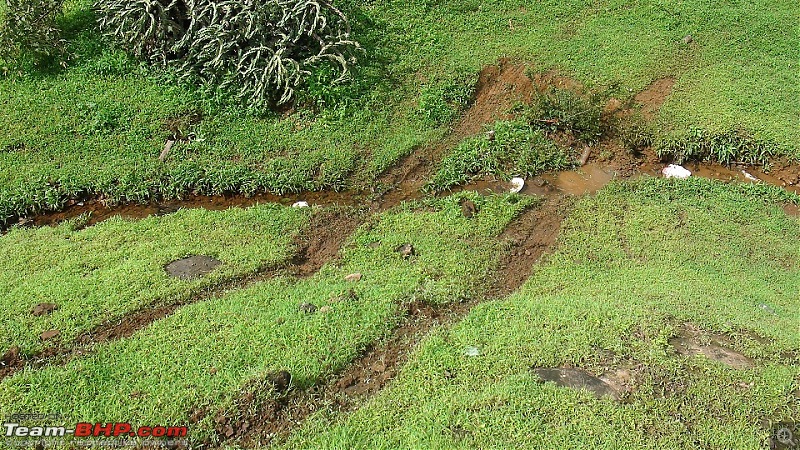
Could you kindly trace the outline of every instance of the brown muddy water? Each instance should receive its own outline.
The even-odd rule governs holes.
[[[97,200],[78,202],[68,206],[61,211],[42,214],[26,219],[34,226],[54,225],[67,220],[75,218],[84,214],[88,214],[86,225],[92,225],[115,216],[130,219],[139,219],[151,216],[159,216],[173,213],[181,209],[202,208],[212,210],[223,210],[236,207],[248,207],[260,203],[280,203],[288,206],[300,201],[308,202],[310,206],[331,206],[335,205],[346,206],[354,206],[360,204],[365,200],[364,196],[346,192],[338,192],[320,191],[285,195],[259,194],[253,196],[235,195],[204,196],[194,195],[186,198],[143,204],[106,205],[103,201]]]

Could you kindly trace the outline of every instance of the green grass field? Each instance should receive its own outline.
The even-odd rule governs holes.
[[[517,0],[335,2],[351,18],[354,36],[365,50],[349,82],[331,87],[315,71],[298,93],[299,102],[281,111],[256,111],[223,93],[176,81],[175,74],[138,62],[99,35],[90,0],[67,0],[60,22],[71,57],[65,67],[0,64],[0,418],[18,413],[57,413],[65,426],[76,422],[131,422],[134,425],[189,426],[189,446],[258,448],[585,448],[766,449],[775,423],[800,423],[800,196],[768,184],[653,178],[661,163],[708,160],[723,164],[742,160],[758,167],[729,166],[731,174],[777,167],[774,184],[800,184],[800,3],[786,0]],[[55,226],[27,227],[24,218],[78,202],[136,203],[204,196],[305,193],[297,198],[319,204],[310,208],[289,208],[296,196],[278,197],[275,203],[219,211],[180,208],[175,214],[125,220],[119,216],[91,225],[83,215]],[[339,386],[343,371],[359,369],[360,356],[389,342],[420,342],[401,349],[398,365],[379,372],[395,377],[378,391],[352,397]],[[592,156],[593,174],[645,173],[636,179],[616,180],[592,196],[564,198],[555,183],[571,184],[584,175],[551,173],[575,169],[580,155]],[[240,439],[220,432],[226,420],[243,420],[256,426],[272,423],[259,406],[280,405],[288,424],[275,435]],[[579,370],[614,393],[602,399],[587,391],[543,382],[537,374],[544,369]],[[184,256],[209,255],[223,264],[204,277],[186,281],[167,276],[165,265]],[[171,304],[176,309],[165,317],[156,315],[131,334],[95,338],[91,332]],[[460,192],[464,184],[479,180],[495,192],[506,185],[489,180],[525,176],[528,188],[523,194]],[[404,336],[409,305],[436,306],[431,330]],[[274,391],[270,378],[285,369],[293,375],[288,393]],[[524,82],[531,102],[514,103],[523,88],[503,81],[508,72]],[[52,313],[34,317],[31,309],[41,303],[57,304]],[[0,435],[0,449],[25,445]],[[415,253],[405,258],[397,250],[412,243]],[[177,140],[165,158],[159,158],[168,140]],[[57,338],[42,339],[43,331],[59,330]],[[345,281],[347,274],[362,273],[360,281]],[[0,24],[8,2],[0,2]]]
[[[69,1],[64,23],[75,56],[66,70],[12,74],[0,81],[0,216],[6,217],[60,207],[66,198],[89,194],[127,201],[201,193],[320,190],[364,186],[411,149],[441,137],[483,66],[494,64],[501,56],[527,62],[539,71],[554,69],[593,88],[627,99],[658,78],[675,78],[674,90],[656,119],[660,132],[672,138],[691,140],[694,128],[713,133],[741,131],[768,142],[775,153],[797,156],[800,42],[796,30],[800,7],[794,2],[683,2],[565,1],[541,3],[534,8],[517,1],[437,3],[417,1],[379,1],[367,5],[342,3],[351,11],[367,53],[351,84],[332,89],[312,87],[302,94],[321,103],[318,114],[303,108],[286,116],[255,116],[170,81],[170,77],[146,70],[96,36],[88,1]],[[195,138],[191,143],[178,143],[164,164],[156,159],[170,134],[168,122]],[[680,40],[690,33],[694,39],[689,45]]]
[[[500,249],[494,237],[529,201],[505,195],[486,199],[472,195],[482,210],[472,221],[463,217],[456,196],[428,203],[421,212],[410,207],[374,218],[350,239],[338,262],[324,266],[318,274],[304,281],[282,277],[184,307],[128,338],[97,346],[92,354],[71,361],[65,365],[25,371],[2,381],[0,385],[0,415],[7,416],[19,410],[46,410],[63,414],[65,421],[135,420],[140,424],[187,423],[193,412],[207,407],[209,415],[191,427],[191,438],[195,443],[211,436],[216,412],[229,407],[249,382],[262,383],[267,373],[283,369],[291,371],[296,389],[306,388],[343,367],[368,345],[388,333],[402,317],[403,304],[412,302],[447,303],[478,295]],[[417,255],[405,260],[394,248],[405,243],[413,243]],[[330,308],[330,312],[304,313],[297,309],[302,302]],[[343,277],[354,272],[363,273],[363,279],[357,283],[345,281]],[[269,396],[269,391],[258,391],[256,395]],[[81,386],[93,391],[89,397]]]
[[[563,445],[572,448],[763,448],[770,429],[763,422],[796,421],[800,415],[796,393],[799,377],[798,293],[800,289],[800,222],[754,192],[746,192],[703,180],[676,183],[648,178],[635,183],[613,185],[579,203],[566,223],[556,252],[547,258],[521,290],[508,298],[479,305],[459,325],[433,333],[422,343],[391,387],[347,417],[321,411],[281,447],[290,448],[549,448]],[[579,367],[597,375],[627,368],[633,375],[633,389],[621,403],[593,397],[591,393],[538,382],[531,369],[542,367]],[[752,368],[738,370],[701,356],[678,356],[668,341],[681,333],[686,325],[730,337],[732,349],[755,361]],[[480,356],[465,356],[466,347],[478,347]]]
[[[83,229],[75,230],[72,223],[36,229],[15,229],[0,239],[0,303],[6,318],[0,326],[0,349],[4,352],[15,344],[25,354],[36,352],[58,341],[68,344],[81,333],[101,323],[110,321],[146,306],[172,303],[187,299],[208,287],[284,263],[294,255],[293,236],[301,233],[309,215],[305,210],[268,205],[261,205],[247,209],[233,209],[223,212],[198,209],[180,211],[172,215],[132,221],[117,218]],[[190,280],[171,278],[163,267],[174,260],[193,255],[208,255],[224,263],[206,277]],[[36,317],[31,314],[32,307],[40,303],[54,303],[59,307],[49,315]],[[60,330],[59,339],[42,343],[38,337],[42,332],[53,329]]]

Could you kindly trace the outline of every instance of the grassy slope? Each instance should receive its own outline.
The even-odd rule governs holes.
[[[481,213],[470,221],[462,216],[457,196],[431,202],[424,211],[407,210],[384,214],[361,228],[350,240],[339,262],[325,267],[311,279],[297,281],[281,278],[183,308],[130,338],[100,346],[95,354],[71,361],[67,366],[28,370],[0,383],[0,416],[24,409],[58,411],[69,420],[101,421],[122,420],[145,424],[186,422],[193,408],[209,407],[211,415],[192,428],[190,438],[199,439],[209,433],[215,411],[229,403],[248,380],[261,380],[267,372],[282,369],[291,371],[297,388],[305,388],[341,367],[394,326],[399,319],[400,303],[413,301],[450,302],[472,295],[491,267],[499,248],[494,236],[529,202],[513,197],[473,198],[482,206]],[[332,312],[307,315],[298,311],[298,304],[305,302],[331,306]],[[406,261],[394,250],[398,245],[412,242],[418,255]],[[357,271],[363,273],[364,279],[356,284],[343,281],[346,274]],[[346,293],[353,288],[356,299]],[[214,366],[216,374],[208,372]]]
[[[61,332],[60,340],[69,343],[81,333],[101,323],[150,304],[185,299],[206,287],[271,266],[285,262],[293,253],[292,236],[300,232],[309,215],[307,211],[273,205],[258,205],[247,209],[236,208],[223,212],[200,210],[182,210],[172,215],[129,221],[117,218],[75,232],[70,223],[59,226],[34,229],[15,229],[0,237],[0,304],[5,318],[0,325],[0,352],[15,344],[25,353],[41,350],[45,345],[38,340],[44,330],[57,329]],[[176,259],[200,253],[220,259],[224,264],[205,277],[190,282],[169,277],[162,266]],[[48,316],[34,317],[29,312],[37,303],[55,303],[60,307]]]
[[[357,183],[365,183],[415,146],[441,135],[443,128],[416,110],[420,91],[457,81],[504,56],[535,61],[540,69],[557,68],[591,85],[607,86],[624,97],[643,89],[653,78],[677,76],[676,91],[662,114],[663,125],[679,134],[694,125],[716,131],[740,126],[797,150],[798,131],[796,98],[800,95],[797,79],[798,37],[794,32],[800,8],[796,2],[728,2],[724,5],[702,0],[679,2],[600,1],[547,1],[532,7],[521,1],[462,2],[380,1],[364,5],[356,25],[369,53],[353,85],[333,91],[314,91],[341,101],[313,116],[301,110],[285,118],[254,118],[233,109],[220,109],[198,95],[145,72],[94,36],[86,1],[71,2],[66,22],[77,56],[71,68],[60,73],[0,80],[0,208],[0,217],[40,207],[59,207],[61,197],[85,191],[102,193],[117,199],[141,200],[155,194],[174,196],[191,189],[205,192],[341,188],[353,173]],[[205,113],[205,120],[194,130],[200,139],[190,144],[178,144],[165,165],[156,159],[169,133],[163,125],[167,119],[195,110]],[[678,42],[688,33],[696,40],[690,47]]]
[[[593,198],[582,200],[566,223],[557,249],[519,292],[504,300],[481,305],[453,329],[436,331],[421,346],[391,387],[347,418],[319,414],[291,438],[286,448],[549,448],[568,444],[572,448],[761,448],[767,434],[760,421],[800,419],[800,406],[790,393],[800,386],[798,315],[800,308],[800,220],[786,216],[780,208],[763,202],[764,191],[699,180],[680,182],[650,179],[633,183],[612,185]],[[598,374],[615,367],[630,367],[641,378],[635,391],[624,404],[595,399],[591,394],[536,382],[531,367],[577,366]],[[667,343],[687,323],[732,337],[734,349],[756,360],[756,368],[738,371],[703,357],[678,357]],[[466,346],[478,346],[482,355],[471,358],[463,355]]]

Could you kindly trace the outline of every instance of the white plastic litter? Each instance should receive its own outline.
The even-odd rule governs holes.
[[[294,208],[302,208],[309,207],[309,206],[308,202],[304,201],[297,201],[299,202],[295,202],[292,206]]]
[[[683,179],[687,178],[691,176],[691,171],[679,165],[671,164],[662,169],[662,174],[667,178],[674,178]]]
[[[741,171],[745,178],[750,181],[760,181],[759,179],[751,174],[744,170]]]
[[[480,351],[477,347],[471,346],[470,346],[465,349],[464,355],[472,357],[478,356],[480,355]]]
[[[514,177],[516,178],[512,178],[510,182],[511,186],[510,191],[512,193],[519,193],[523,188],[525,183],[524,179],[519,177]]]

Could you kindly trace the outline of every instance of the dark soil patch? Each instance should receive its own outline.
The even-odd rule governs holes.
[[[369,347],[364,354],[343,370],[320,383],[305,390],[294,391],[285,396],[268,401],[254,412],[252,403],[238,401],[236,412],[217,412],[216,419],[218,436],[224,444],[234,440],[247,447],[260,448],[277,439],[285,437],[312,413],[322,408],[338,412],[352,411],[367,399],[381,390],[394,378],[418,344],[435,326],[447,326],[463,319],[474,306],[482,301],[504,297],[518,288],[527,278],[540,258],[556,241],[568,203],[559,197],[547,201],[538,208],[529,210],[510,223],[500,238],[511,241],[511,248],[502,256],[497,275],[482,297],[459,303],[435,306],[417,302],[406,305],[406,317],[385,342]],[[206,414],[193,414],[196,421]]]
[[[536,263],[555,243],[560,232],[561,224],[566,216],[570,201],[564,197],[554,197],[547,200],[539,207],[528,209],[518,218],[511,222],[499,238],[508,243],[510,249],[499,258],[498,271],[491,295],[496,298],[502,298],[517,290],[529,277]]]
[[[740,353],[729,348],[730,344],[730,339],[724,335],[705,333],[690,325],[687,325],[679,336],[673,337],[669,342],[678,354],[683,356],[692,357],[700,355],[712,360],[722,363],[732,368],[741,370],[751,368],[755,365],[753,360]]]
[[[619,400],[620,393],[609,383],[581,369],[573,368],[534,368],[533,371],[539,378],[543,382],[552,382],[560,386],[575,389],[584,389],[590,392],[598,398],[607,397],[615,400]]]
[[[201,277],[210,273],[216,268],[224,263],[212,257],[203,255],[195,255],[171,262],[164,267],[167,273],[171,276],[185,280],[189,280]]]
[[[65,364],[69,359],[89,353],[95,345],[128,337],[152,323],[168,316],[181,307],[204,300],[228,291],[242,289],[254,283],[282,274],[299,277],[308,277],[317,272],[324,264],[337,258],[339,250],[344,242],[361,222],[362,214],[351,210],[323,211],[313,216],[308,231],[294,240],[298,251],[297,256],[287,266],[267,269],[257,273],[213,286],[189,299],[164,305],[152,305],[101,324],[77,337],[70,345],[53,346],[27,358],[21,358],[18,351],[10,350],[4,357],[0,366],[0,381],[26,366],[39,367],[55,364]]]
[[[56,329],[52,329],[54,330],[48,330],[41,333],[40,338],[43,341],[47,341],[56,338],[60,335],[60,331]]]
[[[288,270],[293,276],[306,277],[313,275],[326,263],[336,260],[345,241],[356,229],[362,222],[362,215],[353,211],[337,211],[331,210],[318,212],[313,216],[307,232],[296,243],[299,249],[297,254],[293,259]]]
[[[498,65],[485,67],[481,72],[475,90],[475,97],[472,105],[453,129],[453,134],[459,141],[466,137],[479,133],[485,125],[501,119],[510,119],[509,111],[517,102],[530,103],[536,90],[535,84],[527,75],[527,66],[514,63],[508,59],[501,59]]]
[[[0,360],[0,379],[4,378],[6,375],[11,373],[15,368],[20,367],[23,363],[22,359],[20,355],[20,351],[19,347],[14,346],[5,353]]]
[[[637,94],[634,98],[635,102],[642,107],[642,114],[647,118],[652,118],[658,111],[671,93],[676,80],[671,78],[664,78],[653,81],[646,89]]]

